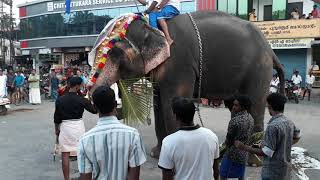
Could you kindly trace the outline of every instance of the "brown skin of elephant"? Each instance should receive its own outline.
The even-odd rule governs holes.
[[[284,72],[277,58],[261,32],[251,23],[221,12],[200,12],[192,13],[200,32],[203,46],[203,71],[201,91],[201,97],[208,98],[218,97],[222,99],[225,99],[236,93],[247,94],[253,102],[251,113],[255,121],[255,131],[262,131],[264,117],[266,97],[269,88],[269,84],[272,77],[272,68],[276,69],[280,78],[280,86],[281,92],[284,92]],[[96,85],[109,85],[117,80],[142,76],[148,72],[154,78],[155,84],[154,98],[155,128],[157,139],[157,145],[152,151],[152,156],[157,157],[159,154],[163,138],[176,131],[176,126],[171,108],[171,99],[176,96],[193,97],[197,97],[197,90],[199,75],[199,45],[195,30],[189,18],[186,14],[182,14],[168,21],[170,33],[175,42],[170,48],[171,53],[169,58],[159,65],[154,66],[153,62],[158,59],[152,57],[167,57],[165,56],[157,56],[161,50],[166,48],[166,39],[156,31],[139,21],[132,22],[129,27],[126,37],[131,41],[131,45],[126,41],[120,42],[120,45],[111,50],[110,55],[112,66],[106,66],[103,73],[98,79]],[[136,48],[136,56],[125,52],[133,46]],[[166,54],[162,52],[159,54]]]

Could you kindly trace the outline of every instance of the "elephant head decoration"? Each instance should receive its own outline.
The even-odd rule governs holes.
[[[136,14],[126,14],[110,21],[99,36],[95,46],[89,56],[89,63],[93,68],[90,81],[91,85],[90,95],[98,86],[105,85],[109,86],[120,79],[124,79],[141,77],[148,73],[166,60],[170,55],[170,48],[162,32],[151,27],[146,23],[147,21],[144,16]]]

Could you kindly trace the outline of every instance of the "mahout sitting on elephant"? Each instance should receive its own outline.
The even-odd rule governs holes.
[[[167,22],[170,33],[175,43],[170,46],[161,31],[151,27],[144,21],[138,18],[130,23],[123,38],[119,40],[109,47],[108,58],[103,67],[100,74],[94,76],[94,85],[91,90],[92,93],[96,87],[102,85],[110,85],[120,79],[125,79],[137,77],[150,76],[154,82],[154,101],[155,127],[157,139],[157,145],[152,150],[151,156],[158,157],[163,138],[177,130],[170,104],[172,98],[177,96],[190,97],[197,97],[200,75],[199,41],[195,27],[188,14],[181,14]],[[281,83],[281,92],[284,93],[284,71],[279,61],[260,30],[252,23],[221,12],[206,12],[199,11],[190,14],[193,18],[199,31],[202,42],[203,61],[201,66],[202,70],[201,97],[210,99],[215,98],[225,99],[236,93],[247,94],[251,99],[253,103],[250,113],[254,119],[254,132],[263,131],[263,125],[266,97],[267,96],[273,68],[277,70]]]

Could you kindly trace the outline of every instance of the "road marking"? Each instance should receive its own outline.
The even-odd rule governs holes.
[[[309,156],[307,150],[303,148],[299,147],[292,147],[291,153],[292,157],[292,164],[296,175],[302,180],[309,180],[309,177],[306,175],[305,170],[308,169],[316,169],[320,170],[320,161],[319,161],[316,159]]]

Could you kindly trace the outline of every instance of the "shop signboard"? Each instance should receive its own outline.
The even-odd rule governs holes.
[[[254,23],[263,33],[267,39],[274,39],[305,38],[313,38],[320,37],[320,18],[316,19],[312,19],[294,20],[269,21],[259,22],[254,22]]]
[[[296,49],[311,48],[311,42],[315,39],[311,38],[307,38],[303,39],[269,39],[268,42],[271,48],[274,49]]]

